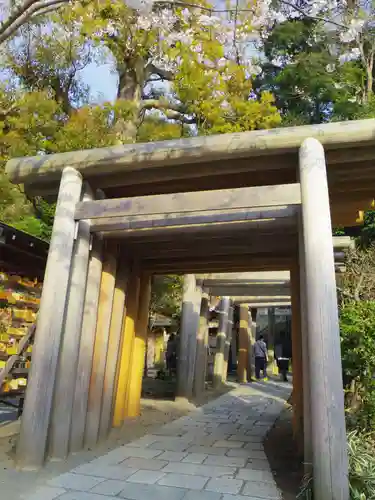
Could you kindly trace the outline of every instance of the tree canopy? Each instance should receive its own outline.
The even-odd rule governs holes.
[[[375,50],[373,27],[374,9],[355,1],[348,3],[343,1],[315,2],[230,0],[223,6],[202,2],[168,1],[144,2],[141,10],[132,9],[135,4],[121,0],[28,0],[23,0],[10,5],[2,14],[0,26],[3,72],[0,87],[0,216],[3,221],[48,240],[55,208],[40,198],[27,198],[21,186],[11,186],[4,173],[5,162],[10,157],[46,154],[126,143],[154,141],[195,135],[246,131],[298,124],[318,123],[375,116],[373,66]],[[115,94],[109,102],[91,94],[92,81],[81,76],[87,66],[95,69],[91,73],[101,80],[103,63],[109,65],[118,80]],[[373,214],[368,213],[364,241],[372,241]]]

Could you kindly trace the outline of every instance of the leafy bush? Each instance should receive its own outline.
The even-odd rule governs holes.
[[[369,434],[364,434],[357,431],[353,431],[348,434],[349,479],[350,500],[373,500],[375,497],[375,458],[374,449],[375,445],[373,435]],[[305,476],[299,495],[296,497],[300,500],[314,500],[313,489],[313,481],[311,476]]]
[[[375,301],[351,301],[344,304],[341,310],[340,320],[342,360],[346,407],[348,427],[367,430],[374,428],[375,420],[375,381],[374,377],[375,371]]]
[[[375,443],[372,435],[368,434],[362,434],[357,431],[353,431],[348,434],[349,475],[350,493],[351,500],[370,500],[375,498],[375,452],[374,454]]]

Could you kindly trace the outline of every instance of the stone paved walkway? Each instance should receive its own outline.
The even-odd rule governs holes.
[[[161,427],[155,434],[145,436],[51,480],[33,494],[24,498],[28,500],[111,500],[118,498],[130,500],[273,500],[282,499],[272,475],[262,443],[265,436],[276,420],[291,392],[291,386],[271,381],[267,383],[258,383],[247,386],[240,386],[216,400],[173,422]]]

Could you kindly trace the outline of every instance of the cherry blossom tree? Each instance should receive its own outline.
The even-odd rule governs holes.
[[[69,2],[69,0],[19,0],[11,1],[1,0],[0,5],[1,20],[0,25],[0,45],[9,39],[16,33],[18,29],[28,22],[32,18],[37,15],[41,15],[49,12]]]
[[[77,24],[81,25],[82,33],[100,47],[106,46],[113,58],[119,78],[118,97],[134,104],[135,118],[129,130],[129,122],[119,133],[119,140],[123,141],[134,136],[137,126],[148,113],[158,111],[165,119],[178,121],[184,124],[195,124],[205,133],[233,131],[276,126],[280,120],[271,95],[266,92],[258,99],[252,92],[252,77],[260,70],[249,51],[249,47],[257,39],[264,26],[260,19],[263,14],[256,3],[248,2],[236,8],[216,11],[210,5],[178,4],[160,2],[138,10],[131,9],[122,2],[101,1],[84,7],[77,5],[75,9]],[[162,91],[159,82],[163,83]]]

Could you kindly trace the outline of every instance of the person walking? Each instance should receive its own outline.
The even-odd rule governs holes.
[[[169,375],[170,376],[174,375],[176,371],[176,364],[177,348],[177,344],[176,337],[174,333],[171,333],[169,337],[167,342],[166,359],[167,368]]]
[[[287,355],[286,341],[285,336],[286,338],[285,332],[280,332],[280,339],[275,346],[274,350],[274,354],[277,364],[280,375],[283,381],[288,382],[287,375],[289,367],[289,358]]]
[[[260,372],[263,371],[263,380],[268,380],[267,375],[267,363],[268,359],[267,354],[267,346],[262,335],[260,335],[258,340],[255,342],[254,347],[255,369],[255,375],[257,380],[260,380]]]

